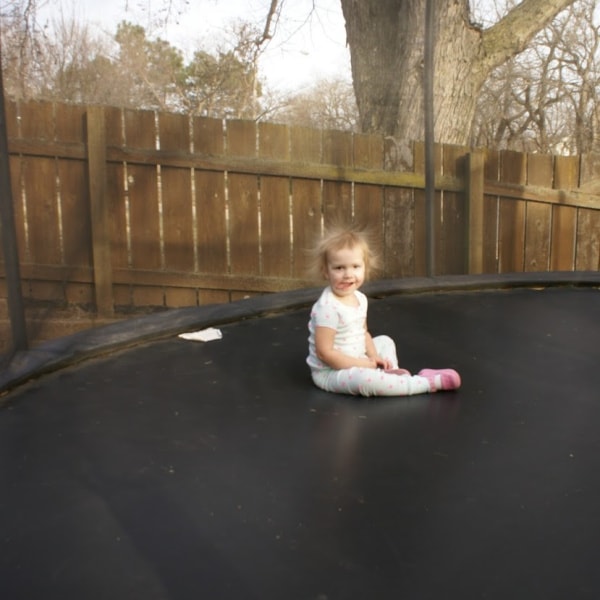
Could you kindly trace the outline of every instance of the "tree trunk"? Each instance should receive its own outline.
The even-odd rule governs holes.
[[[422,140],[424,136],[423,75],[426,0],[341,0],[351,57],[353,82],[360,118],[361,129],[365,132],[377,132],[402,140]],[[524,0],[507,14],[505,18],[488,30],[483,30],[471,23],[469,17],[469,0],[433,0],[435,8],[434,99],[435,141],[464,145],[468,144],[479,91],[490,71],[524,49],[534,35],[560,11],[575,0]]]

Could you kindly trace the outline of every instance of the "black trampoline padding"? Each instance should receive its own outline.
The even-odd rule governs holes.
[[[426,366],[456,368],[464,378],[461,390],[407,398],[369,399],[329,394],[313,387],[306,364],[308,309],[222,325],[223,340],[205,343],[191,342],[174,336],[78,364],[39,378],[9,393],[0,411],[0,596],[7,599],[299,599],[564,599],[600,597],[598,554],[600,534],[600,352],[600,291],[593,288],[559,288],[401,295],[371,300],[369,318],[372,334],[388,333],[396,340],[402,365],[414,371]]]

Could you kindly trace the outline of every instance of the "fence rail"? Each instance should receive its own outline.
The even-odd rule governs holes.
[[[6,111],[12,185],[24,298],[58,303],[93,305],[102,314],[111,314],[115,307],[180,306],[230,301],[246,296],[306,286],[306,250],[328,220],[342,218],[368,224],[379,241],[383,265],[380,277],[399,278],[426,274],[425,182],[423,144],[404,147],[384,137],[239,120],[225,121],[174,114],[36,102],[8,103]],[[567,157],[478,150],[441,144],[436,147],[435,274],[599,270],[600,262],[600,185],[597,190],[600,156]],[[6,297],[3,267],[0,263],[0,297]]]

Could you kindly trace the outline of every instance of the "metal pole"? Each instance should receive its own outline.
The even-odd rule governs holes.
[[[2,66],[1,43],[0,46],[0,235],[2,241],[7,287],[7,295],[9,315],[11,326],[13,346],[13,350],[27,350],[28,346],[23,300],[22,301],[20,272],[17,241],[13,207],[7,134]]]
[[[427,233],[426,238],[427,247],[426,262],[427,276],[435,276],[435,168],[434,145],[434,96],[433,83],[434,79],[435,15],[435,0],[426,0],[425,17],[424,60],[423,86],[424,92],[424,128],[425,160],[425,184],[426,218]]]

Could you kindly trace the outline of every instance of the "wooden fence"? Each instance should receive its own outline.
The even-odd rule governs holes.
[[[7,104],[7,123],[16,224],[25,299],[96,306],[101,314],[111,314],[115,307],[167,306],[172,307],[228,301],[251,295],[307,286],[305,252],[328,219],[345,218],[368,224],[378,238],[384,266],[379,276],[389,278],[420,276],[426,271],[426,239],[423,145],[413,144],[403,167],[398,158],[407,150],[381,137],[237,120],[225,121],[163,113],[35,102]],[[567,157],[486,151],[442,145],[436,147],[435,274],[486,273],[561,270],[597,270],[600,266],[600,197],[593,192],[600,167],[600,156]],[[0,297],[6,297],[6,283],[0,278]]]

